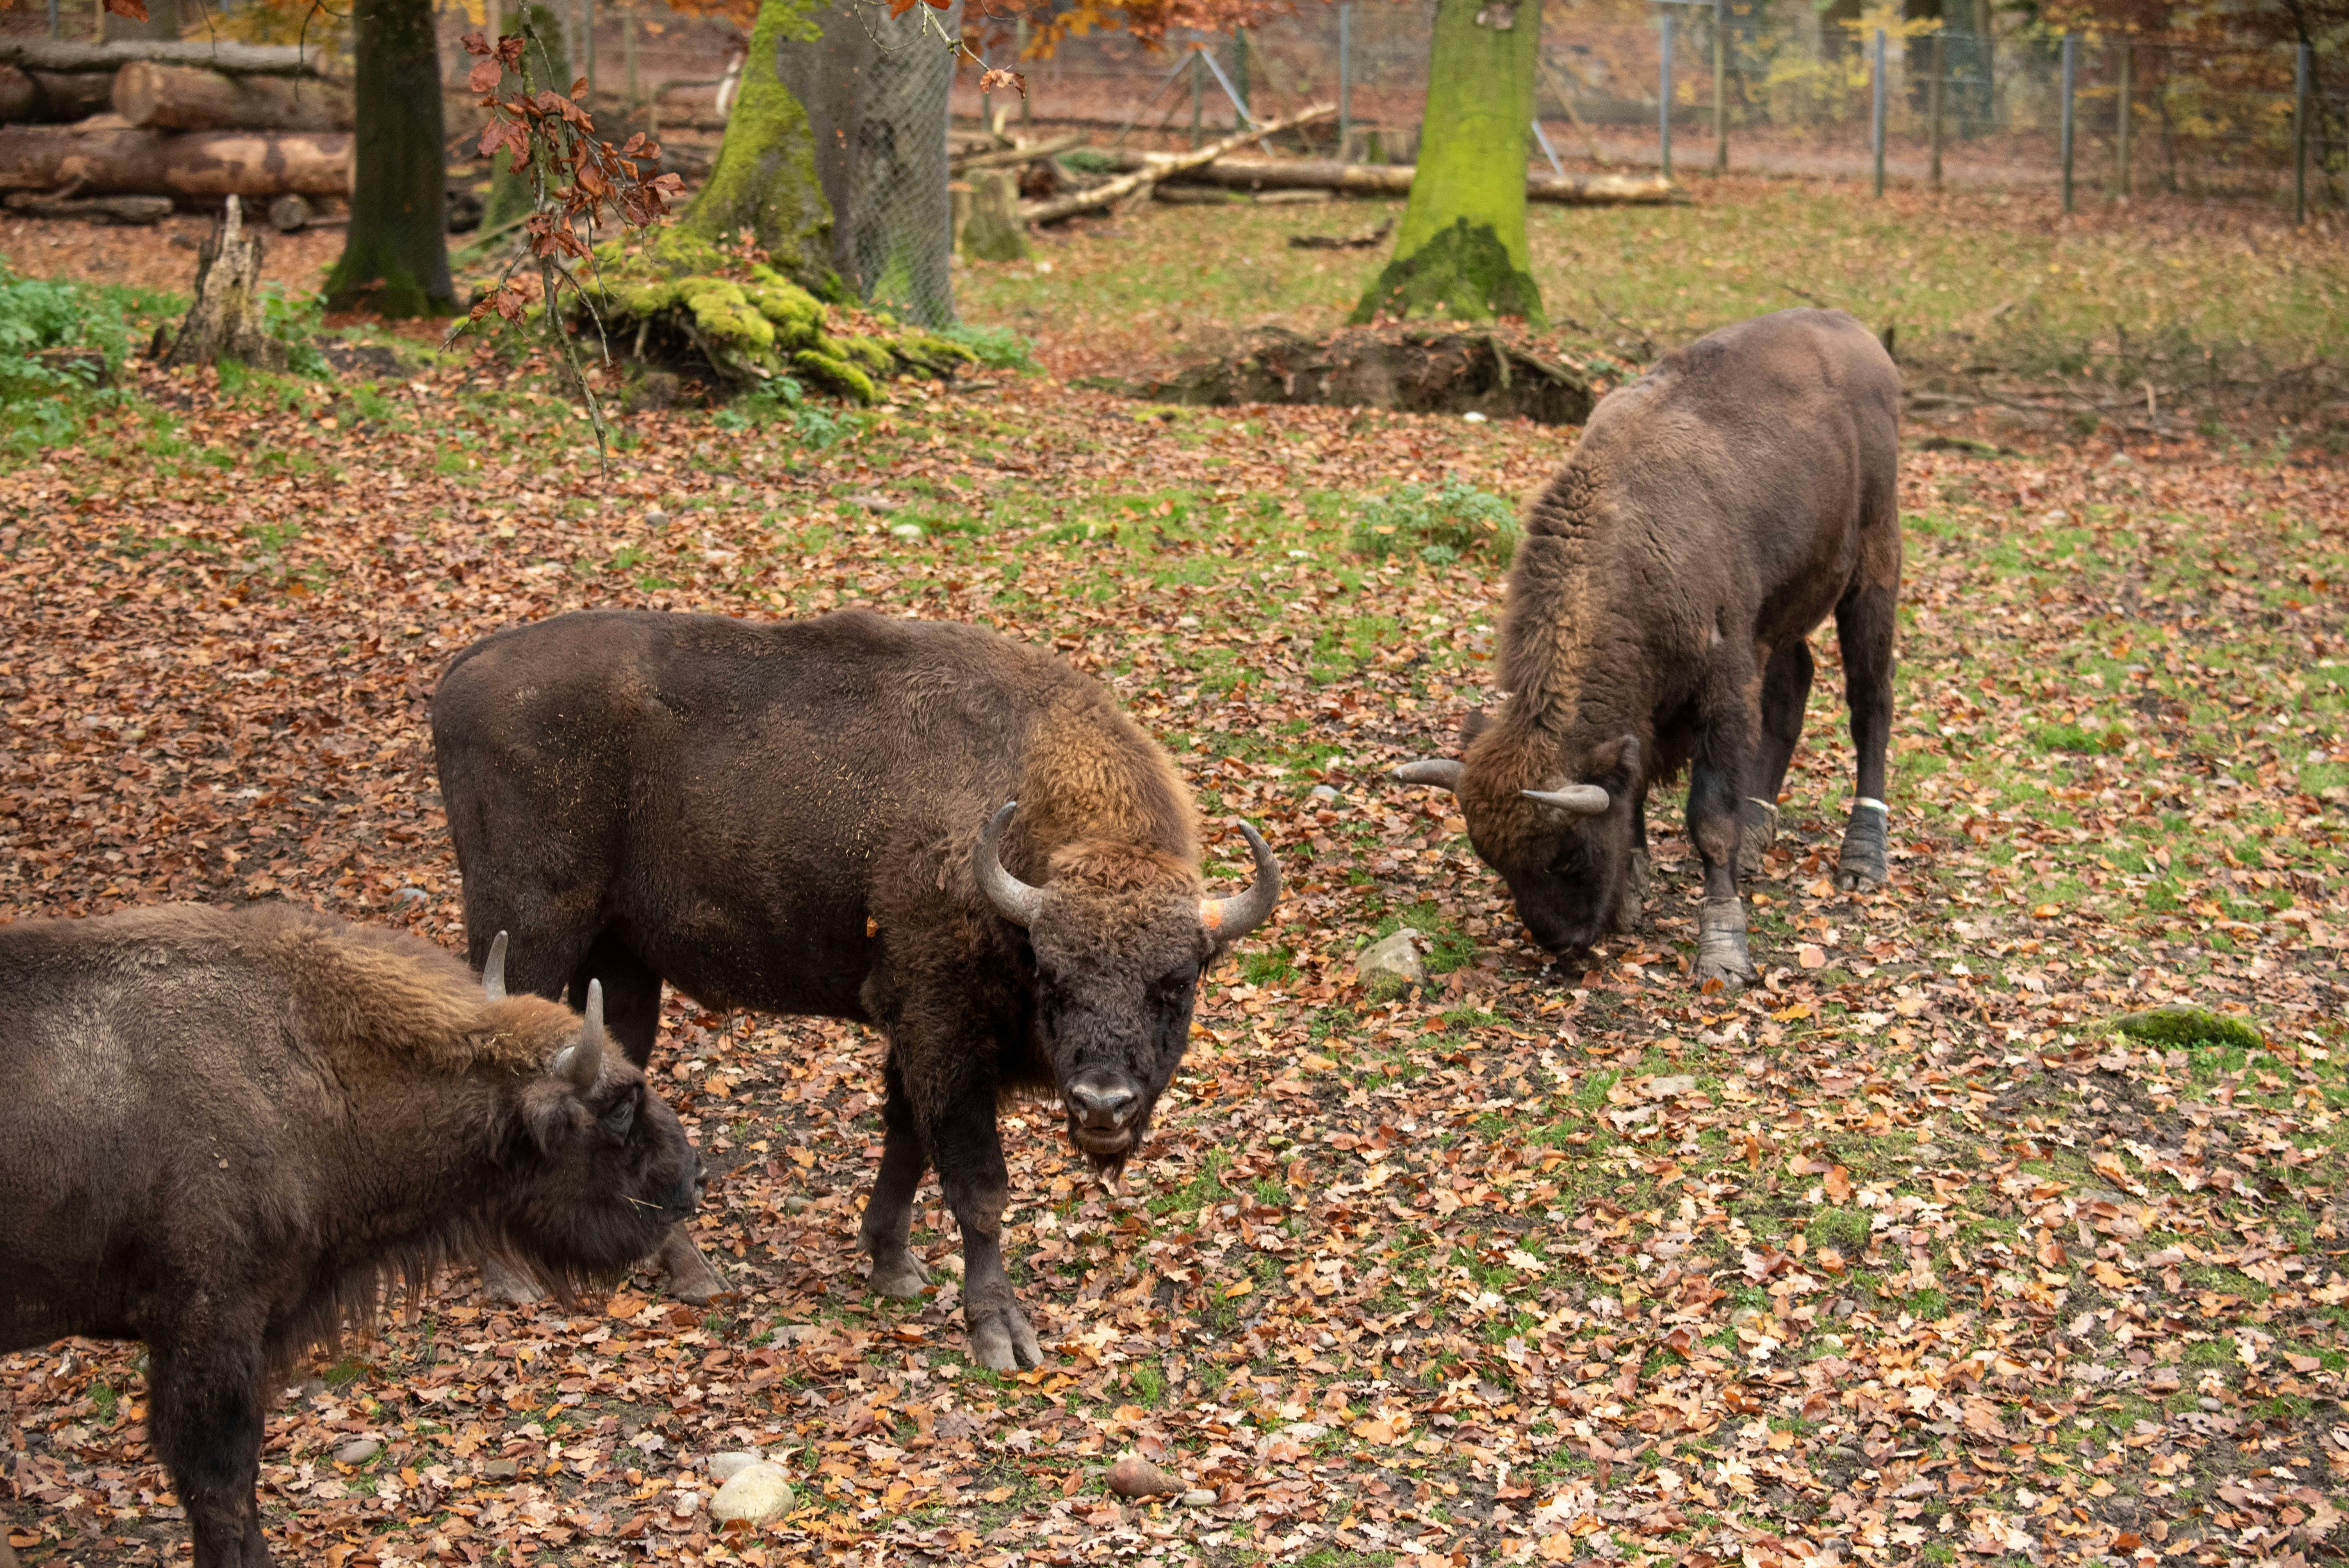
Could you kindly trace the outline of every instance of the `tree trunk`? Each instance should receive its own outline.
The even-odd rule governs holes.
[[[1526,151],[1540,31],[1540,0],[1438,0],[1423,130],[1410,195],[1392,260],[1365,294],[1351,318],[1442,316],[1473,320],[1502,315],[1542,320],[1541,299],[1528,268],[1526,226]]]
[[[855,161],[847,211],[835,208],[835,255],[844,236],[847,265],[842,269],[864,300],[923,326],[940,327],[954,324],[950,265],[952,241],[947,132],[954,60],[947,44],[924,28],[932,8],[920,4],[899,15],[858,15],[852,25],[870,28],[876,37],[857,119],[844,141]],[[949,38],[960,36],[960,0],[936,16]]]
[[[112,79],[111,102],[114,111],[135,127],[191,130],[224,129],[346,130],[352,129],[354,109],[351,89],[347,84],[299,77],[239,77],[191,67],[134,62],[123,66]]]
[[[449,315],[457,310],[446,247],[447,218],[441,81],[430,0],[358,0],[356,9],[356,168],[346,249],[325,286],[328,309],[347,310],[362,304],[387,317]]]
[[[67,126],[12,126],[0,129],[0,190],[50,191],[74,183],[86,194],[140,193],[215,198],[231,194],[261,199],[290,192],[312,196],[342,195],[350,191],[351,135],[338,132],[291,133],[205,132],[180,134],[129,128]]]
[[[549,88],[567,95],[573,84],[561,20],[550,6],[542,3],[521,6],[512,30],[528,39],[525,63],[532,81],[540,88]],[[480,227],[478,243],[484,246],[512,236],[507,232],[532,211],[535,199],[527,170],[516,168],[511,152],[502,149],[493,159],[492,182]],[[509,71],[500,82],[500,97],[512,98],[522,92],[522,77]]]
[[[815,135],[807,110],[782,75],[782,46],[814,36],[800,0],[761,0],[741,72],[740,85],[714,169],[681,223],[687,233],[716,242],[747,231],[780,270],[822,293],[833,293],[832,229],[833,209],[817,172]],[[847,25],[863,26],[853,15]]]
[[[243,226],[239,198],[229,197],[222,219],[202,246],[192,305],[164,358],[166,366],[212,364],[226,358],[269,369],[283,369],[287,362],[285,345],[267,334],[263,318],[259,288],[265,244],[260,229]]]

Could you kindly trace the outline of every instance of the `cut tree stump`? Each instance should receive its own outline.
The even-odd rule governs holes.
[[[262,231],[243,225],[240,198],[229,196],[221,220],[201,248],[192,305],[162,359],[167,366],[212,364],[226,358],[267,369],[284,369],[288,359],[285,345],[267,333],[263,317],[259,288],[265,249]]]
[[[1417,413],[1481,413],[1490,418],[1521,417],[1549,425],[1579,425],[1588,418],[1596,398],[1591,385],[1579,372],[1543,354],[1520,333],[1503,328],[1391,324],[1342,329],[1319,339],[1273,326],[1247,334],[1238,349],[1213,361],[1185,367],[1164,380],[1124,389],[1155,401],[1195,406],[1224,407],[1258,403],[1371,407]]]
[[[1019,214],[1019,198],[1015,175],[1007,170],[994,168],[968,175],[969,206],[960,234],[963,255],[975,260],[1008,262],[1026,260],[1030,253],[1025,230]]]
[[[355,124],[353,91],[347,83],[295,77],[234,76],[199,67],[137,61],[123,66],[112,79],[111,104],[114,111],[134,127],[178,130],[350,130]]]

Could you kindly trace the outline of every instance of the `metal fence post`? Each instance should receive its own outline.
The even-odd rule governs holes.
[[[2296,48],[2293,122],[2293,213],[2295,224],[2304,223],[2306,213],[2306,179],[2310,122],[2310,90],[2313,73],[2312,46],[2303,43]]]
[[[62,37],[62,25],[59,0],[47,0],[47,14],[48,36],[53,39]]]
[[[1880,199],[1885,191],[1887,101],[1887,34],[1880,28],[1875,31],[1873,41],[1873,88],[1871,111],[1871,132],[1874,194]]]
[[[1674,15],[1667,10],[1661,16],[1660,63],[1660,133],[1661,176],[1668,181],[1671,176],[1672,73],[1674,34]]]
[[[588,96],[591,102],[594,96],[596,77],[595,31],[595,0],[581,0],[581,30],[583,37],[584,74],[588,84]],[[559,90],[567,90],[569,84],[563,84]]]
[[[2077,35],[2068,33],[2062,38],[2059,150],[2062,187],[2062,211],[2068,215],[2075,211],[2074,174],[2075,110],[2075,92],[2077,50]]]
[[[2118,194],[2124,201],[2132,196],[2133,105],[2133,43],[2124,40],[2121,45],[2118,65],[2118,97],[2116,108],[2116,150]]]
[[[1930,75],[1929,82],[1929,102],[1930,167],[1930,184],[1932,191],[1939,193],[1943,188],[1944,88],[1947,63],[1946,38],[1937,31],[1930,40],[1929,54]]]
[[[1195,46],[1190,61],[1191,93],[1192,98],[1191,109],[1190,145],[1195,150],[1203,144],[1203,92],[1204,61],[1202,52]]]
[[[1350,97],[1352,84],[1350,53],[1350,3],[1342,3],[1338,5],[1338,124],[1339,155],[1342,162],[1346,157],[1350,137]]]
[[[1714,0],[1713,33],[1714,170],[1717,174],[1726,173],[1728,167],[1728,130],[1726,118],[1726,78],[1728,72],[1728,21],[1727,0]]]
[[[1237,26],[1233,30],[1234,50],[1233,83],[1236,104],[1242,120],[1253,123],[1248,61],[1248,42],[1247,29]]]

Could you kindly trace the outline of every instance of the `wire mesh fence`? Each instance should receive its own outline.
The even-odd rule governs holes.
[[[1650,2],[1546,6],[1532,159],[1669,167],[1678,176],[1712,168],[1914,184],[2070,189],[2072,200],[2161,193],[2205,200],[2343,208],[2349,160],[2349,60],[2284,46],[2230,46],[2104,34],[2065,36],[2032,26],[1980,33],[1873,10],[1843,15],[1806,5]],[[1288,135],[1298,150],[1408,162],[1424,100],[1433,0],[1317,5],[1239,34],[1171,33],[1162,51],[1119,33],[1073,38],[1028,69],[1031,98],[1018,111],[1030,121],[1091,129],[1150,146],[1192,143],[1328,98],[1341,103],[1340,121]],[[974,83],[958,82],[957,114],[984,112]]]

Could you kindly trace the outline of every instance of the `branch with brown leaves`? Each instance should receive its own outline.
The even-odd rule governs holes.
[[[592,262],[595,227],[608,220],[639,230],[660,222],[682,191],[682,180],[674,173],[646,174],[660,157],[658,144],[638,132],[619,147],[595,136],[592,114],[578,101],[588,90],[585,77],[573,83],[568,94],[533,85],[525,36],[511,34],[492,44],[478,31],[463,37],[463,47],[478,58],[468,80],[491,115],[478,146],[485,158],[504,150],[530,182],[536,209],[523,225],[523,241],[494,286],[479,297],[466,318],[451,329],[444,346],[471,326],[494,317],[521,325],[531,302],[519,279],[526,268],[537,272],[546,325],[588,409],[601,457],[606,453],[607,426],[556,307],[563,288],[573,290],[595,320],[594,303],[571,269],[573,262]],[[521,85],[518,94],[502,98],[499,90],[510,71]]]

